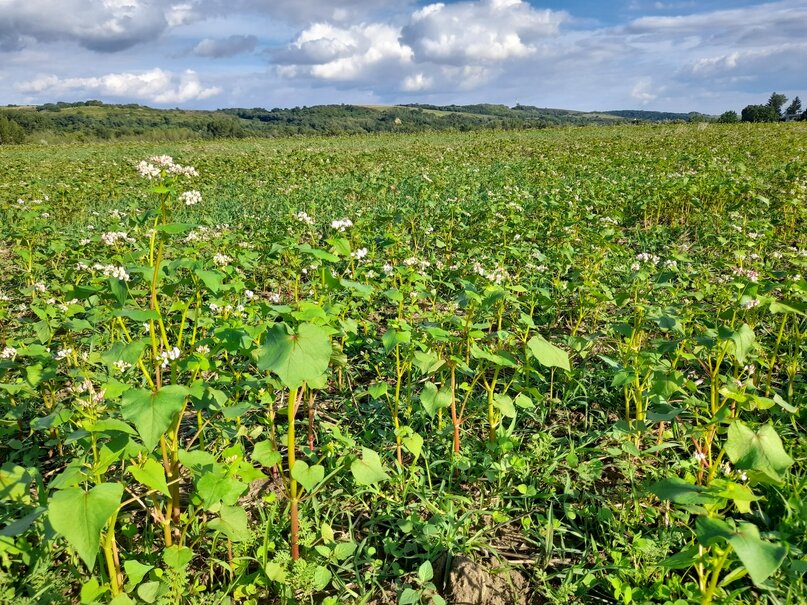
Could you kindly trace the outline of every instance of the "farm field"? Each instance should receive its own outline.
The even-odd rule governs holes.
[[[759,125],[668,125],[296,139],[0,147],[0,603],[333,604],[807,603],[807,382],[804,375],[807,323],[807,130],[803,123]]]

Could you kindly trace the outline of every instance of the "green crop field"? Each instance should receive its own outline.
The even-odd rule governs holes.
[[[791,124],[613,126],[528,131],[153,143],[0,146],[0,604],[340,604],[747,603],[807,603],[807,379],[807,126]]]

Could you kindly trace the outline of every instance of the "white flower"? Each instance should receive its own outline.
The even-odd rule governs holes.
[[[18,351],[13,347],[7,346],[0,351],[0,359],[14,359]]]
[[[138,172],[142,177],[150,179],[156,178],[160,176],[160,168],[157,167],[144,160],[137,163],[137,168]]]
[[[355,258],[355,259],[359,260],[365,257],[368,253],[368,249],[366,248],[361,248],[351,253],[351,257]]]
[[[636,255],[636,260],[645,263],[656,265],[659,263],[660,259],[657,255],[654,255],[644,252]]]
[[[634,262],[633,264],[632,262],[631,269],[633,271],[639,271],[641,267],[640,263],[636,262]]]
[[[110,264],[106,265],[97,263],[91,267],[95,270],[99,271],[106,277],[116,278],[122,281],[127,282],[131,279],[124,267]]]
[[[707,457],[706,456],[703,452],[698,451],[693,455],[693,459],[698,463],[701,463],[705,461]]]
[[[298,211],[296,215],[297,220],[305,224],[310,225],[314,225],[314,220],[307,212],[303,211]]]
[[[348,228],[352,227],[353,225],[352,221],[347,218],[332,221],[331,226],[332,228],[337,230],[343,232]]]
[[[233,259],[227,255],[220,253],[216,253],[213,257],[213,262],[217,265],[222,267],[228,265]]]
[[[149,161],[160,166],[169,167],[173,165],[173,157],[166,155],[159,155],[157,156],[153,156],[149,158]]]
[[[673,260],[666,260],[664,263],[665,268],[672,269],[676,269],[677,267],[677,261]]]
[[[113,367],[122,373],[126,371],[132,367],[132,364],[122,360],[118,360],[113,363]]]
[[[151,332],[151,326],[150,322],[145,322],[143,325],[143,330],[146,334],[150,334]]]
[[[173,164],[167,168],[168,173],[174,175],[182,175],[190,177],[198,176],[198,172],[194,167],[190,166],[184,166],[177,164]]]
[[[746,301],[740,305],[745,309],[751,309],[756,307],[759,306],[760,302],[758,299],[750,299]]]
[[[253,299],[255,295],[253,291],[251,290],[245,290],[244,293],[245,298],[249,299]]]
[[[66,348],[58,350],[55,356],[57,360],[62,360],[66,358],[73,353],[73,349],[70,347],[66,347]]]
[[[101,235],[102,242],[109,246],[114,246],[121,242],[133,243],[137,240],[128,236],[127,232],[117,231],[118,232],[112,231],[114,232],[106,232]]]
[[[43,283],[39,282],[41,283],[35,283],[33,286],[33,290],[37,292],[43,293],[47,292],[47,286]]]
[[[382,269],[385,274],[389,274],[393,272],[394,268],[391,264],[387,263],[385,263],[382,268]]]
[[[177,347],[173,347],[170,351],[163,351],[160,353],[161,363],[161,367],[165,368],[169,365],[171,361],[177,360],[180,356],[181,352]]]
[[[740,479],[744,482],[748,480],[748,477],[745,471],[741,471],[740,475]]]
[[[271,293],[266,296],[266,297],[270,303],[275,304],[280,304],[282,300],[281,295],[278,293]]]
[[[205,345],[200,345],[196,347],[196,352],[203,355],[206,355],[210,353],[210,349],[209,346]]]
[[[180,195],[180,200],[184,202],[188,206],[195,205],[202,201],[202,196],[200,192],[196,190],[193,190],[184,192]]]

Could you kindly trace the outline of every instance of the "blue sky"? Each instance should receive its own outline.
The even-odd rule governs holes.
[[[0,0],[0,104],[24,104],[68,100],[100,99],[107,102],[134,102],[163,107],[285,107],[330,103],[517,103],[584,110],[633,109],[718,112],[766,101],[771,92],[807,96],[807,0],[750,1],[746,0],[620,0],[609,2],[582,0],[462,0],[439,3],[401,0]]]

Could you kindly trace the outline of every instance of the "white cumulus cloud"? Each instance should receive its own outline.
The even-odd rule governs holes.
[[[60,78],[54,75],[43,76],[32,80],[18,83],[15,88],[21,93],[38,95],[47,94],[54,97],[67,93],[84,94],[100,94],[112,97],[138,99],[157,104],[173,104],[205,99],[218,95],[222,90],[217,87],[204,87],[195,71],[188,70],[178,76],[158,68],[139,73],[115,73],[94,77]]]

